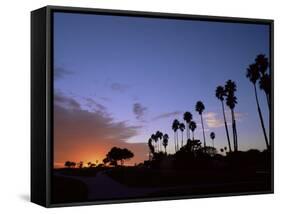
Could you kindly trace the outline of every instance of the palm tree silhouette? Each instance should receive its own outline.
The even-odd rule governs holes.
[[[260,78],[260,74],[259,69],[257,63],[249,65],[249,66],[247,70],[246,76],[250,81],[253,84],[254,88],[255,98],[257,107],[260,120],[260,122],[262,127],[263,133],[265,140],[267,149],[268,147],[269,149],[269,145],[267,135],[265,128],[264,122],[262,114],[260,107],[259,101],[257,93],[256,83],[259,78]]]
[[[182,136],[181,147],[183,147],[183,133],[185,129],[185,127],[184,123],[180,123],[179,126],[179,128],[182,134],[180,135]]]
[[[189,128],[192,132],[192,136],[193,134],[192,138],[194,141],[194,132],[197,127],[196,123],[194,121],[190,121],[189,126]]]
[[[217,98],[221,101],[223,114],[225,127],[226,133],[229,149],[230,152],[232,152],[232,150],[230,140],[228,128],[225,114],[224,102],[224,98],[226,95],[226,93],[223,86],[218,86],[216,89],[216,90],[215,94]]]
[[[183,116],[184,121],[186,122],[186,126],[187,140],[190,139],[190,133],[189,124],[191,121],[193,117],[191,113],[189,112],[185,112]]]
[[[159,139],[158,149],[159,153],[162,149],[161,146],[161,141],[163,137],[163,133],[159,131],[157,131],[155,135],[156,135],[157,139]]]
[[[154,141],[154,146],[156,153],[157,151],[157,143],[158,139],[156,135],[154,134],[152,134],[151,137],[152,141]]]
[[[215,134],[216,133],[212,132],[210,134],[211,141],[212,140],[213,147],[214,149],[214,144]]]
[[[165,151],[166,156],[167,154],[166,148],[168,144],[168,140],[169,138],[168,134],[164,134],[163,137],[163,144]]]
[[[237,130],[236,127],[236,123],[234,111],[235,106],[237,103],[237,98],[235,95],[235,93],[237,89],[236,83],[234,81],[230,80],[229,79],[226,83],[225,87],[226,95],[227,95],[226,102],[227,106],[229,107],[231,111],[232,121],[233,137],[234,151],[238,151]]]
[[[205,107],[202,101],[198,101],[196,104],[195,108],[196,110],[199,114],[201,119],[201,123],[203,131],[204,149],[205,147],[206,149],[206,144],[205,133],[203,119],[202,114],[205,109]]]
[[[255,61],[258,67],[258,69],[261,75],[259,85],[260,83],[260,89],[262,89],[265,93],[268,105],[269,110],[270,108],[270,94],[271,86],[270,75],[266,73],[267,70],[269,66],[268,58],[263,54],[259,54],[256,58]]]
[[[178,148],[178,134],[177,130],[179,129],[179,121],[176,119],[173,121],[172,128],[174,132],[175,144],[175,152],[177,152]]]
[[[149,152],[149,160],[153,159],[152,158],[153,153],[154,155],[155,150],[154,146],[152,144],[152,138],[149,138],[148,142]]]

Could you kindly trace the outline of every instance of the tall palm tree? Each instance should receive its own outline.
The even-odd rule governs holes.
[[[173,121],[172,128],[174,132],[175,144],[175,152],[177,152],[178,148],[178,134],[177,130],[179,129],[179,121],[176,119]]]
[[[168,144],[168,140],[169,138],[168,134],[164,134],[163,137],[163,144],[165,151],[166,156],[167,154],[166,148]]]
[[[163,137],[163,133],[159,131],[157,131],[155,135],[156,135],[157,139],[159,139],[158,151],[160,152],[161,150],[161,141]]]
[[[149,160],[151,160],[154,153],[155,153],[155,149],[153,145],[152,144],[152,138],[149,138],[148,142],[149,152]]]
[[[181,147],[183,147],[183,133],[185,129],[185,124],[184,123],[180,123],[179,126],[179,128],[181,132],[182,139],[181,143]]]
[[[261,77],[259,83],[260,89],[264,91],[265,92],[268,105],[269,111],[270,109],[270,105],[271,107],[270,103],[271,91],[271,75],[269,74],[265,74],[265,75]]]
[[[201,123],[203,131],[204,149],[205,147],[206,149],[206,145],[205,132],[204,127],[203,118],[202,114],[205,109],[205,107],[202,101],[198,101],[196,104],[195,109],[199,114],[201,119]]]
[[[192,136],[193,134],[192,138],[194,141],[194,132],[197,127],[196,123],[194,121],[190,121],[189,126],[189,128],[192,132]]]
[[[270,75],[266,73],[269,66],[268,58],[263,54],[259,54],[256,58],[255,61],[258,67],[258,69],[261,75],[260,80],[260,87],[265,93],[268,105],[269,110],[270,108],[270,92],[271,86]]]
[[[232,152],[232,150],[230,140],[228,128],[225,114],[224,102],[224,98],[226,95],[226,93],[223,86],[218,86],[216,89],[216,90],[215,94],[217,98],[221,101],[222,108],[224,120],[225,129],[226,131],[226,135],[228,143],[229,151]]]
[[[186,126],[187,140],[190,139],[190,133],[189,124],[191,121],[193,117],[191,113],[189,112],[185,112],[183,116],[184,121],[186,122]]]
[[[262,127],[263,133],[265,139],[266,147],[269,148],[269,144],[266,131],[262,114],[260,107],[259,101],[257,93],[256,83],[257,81],[260,77],[259,69],[257,63],[249,65],[249,66],[247,70],[246,76],[250,81],[253,85],[254,89],[256,103],[260,120],[260,121]]]
[[[234,111],[235,106],[237,103],[237,98],[235,95],[235,93],[237,89],[236,83],[234,81],[230,80],[229,79],[226,83],[225,88],[227,98],[226,99],[226,104],[230,109],[231,111],[232,121],[233,137],[234,151],[238,151],[238,145],[237,134],[236,123]]]
[[[154,144],[155,152],[157,152],[157,143],[158,139],[156,135],[154,134],[152,134],[151,137],[152,141],[154,141]]]
[[[214,149],[214,144],[215,134],[216,133],[212,132],[210,134],[211,141],[212,140],[213,147]]]

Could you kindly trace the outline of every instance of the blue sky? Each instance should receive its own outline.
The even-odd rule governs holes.
[[[215,87],[223,84],[229,79],[236,81],[238,103],[235,109],[238,120],[237,126],[239,146],[242,150],[253,148],[263,150],[265,145],[259,121],[252,85],[245,76],[246,69],[254,60],[257,54],[263,53],[269,56],[269,25],[255,24],[231,23],[162,19],[152,18],[110,16],[85,14],[55,13],[54,15],[54,58],[55,88],[57,92],[78,102],[83,110],[101,112],[110,116],[114,122],[125,122],[127,126],[137,127],[137,133],[124,140],[128,143],[139,143],[146,142],[150,135],[158,130],[169,134],[170,138],[168,151],[173,153],[173,133],[171,125],[174,118],[181,120],[183,111],[191,111],[197,124],[196,138],[202,139],[201,127],[198,114],[194,110],[196,101],[201,100],[205,103],[204,121],[207,132],[207,144],[212,145],[208,134],[212,131],[216,132],[215,146],[219,148],[227,146],[224,127],[221,123],[222,118],[220,102],[215,98]],[[265,120],[268,128],[268,111],[264,94],[259,89],[259,96]],[[228,112],[227,116],[230,123],[230,116]]]

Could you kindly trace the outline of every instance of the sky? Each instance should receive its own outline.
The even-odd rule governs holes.
[[[205,21],[150,18],[54,12],[54,19],[54,162],[55,166],[60,166],[67,160],[88,162],[97,160],[101,162],[109,150],[114,146],[131,149],[136,156],[128,163],[133,164],[148,159],[148,149],[147,142],[150,136],[158,130],[169,135],[168,153],[174,153],[173,133],[171,126],[174,118],[183,122],[183,114],[186,110],[191,112],[196,123],[195,138],[203,140],[202,131],[199,115],[195,110],[195,103],[201,99],[205,106],[203,117],[206,133],[207,145],[211,145],[210,132],[216,132],[215,145],[217,149],[227,146],[226,137],[222,114],[221,103],[215,96],[215,90],[218,85],[224,85],[228,78],[236,82],[238,103],[235,108],[235,113],[237,121],[238,143],[240,150],[257,149],[262,150],[266,148],[255,102],[253,86],[245,76],[248,65],[254,62],[255,57],[261,53],[269,56],[269,26],[260,24],[229,23]],[[264,93],[258,90],[261,107],[268,132],[269,115]],[[227,107],[227,119],[230,126],[231,116]]]

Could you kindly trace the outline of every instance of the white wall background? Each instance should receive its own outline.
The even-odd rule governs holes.
[[[279,94],[281,87],[280,63],[281,49],[280,43],[281,33],[281,20],[279,0],[237,0],[233,1],[219,0],[97,0],[27,0],[23,1],[5,0],[1,1],[0,24],[0,97],[1,102],[0,109],[0,213],[14,213],[18,212],[35,213],[96,213],[175,213],[226,213],[230,214],[245,213],[276,213],[281,201],[280,188],[280,160],[281,153],[280,146],[281,134],[280,116],[281,100]],[[202,199],[122,204],[49,209],[45,209],[29,202],[30,176],[29,159],[30,153],[30,11],[46,5],[58,5],[118,9],[152,11],[208,15],[275,19],[275,25],[275,134],[275,195],[269,195],[229,197],[222,198]]]

